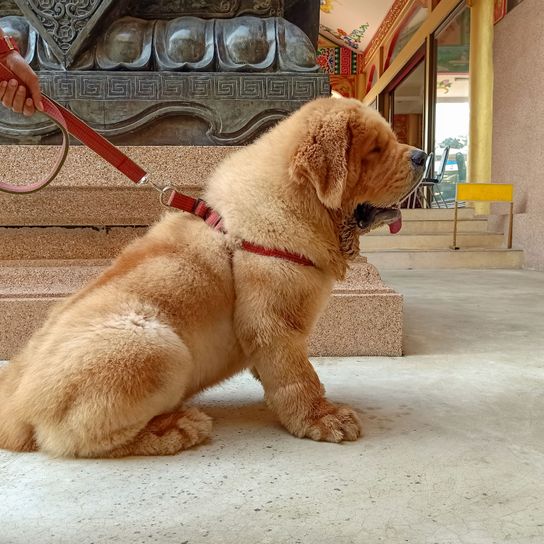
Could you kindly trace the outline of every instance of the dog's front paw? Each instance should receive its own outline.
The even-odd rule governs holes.
[[[362,436],[362,427],[360,419],[354,410],[347,406],[338,406],[331,412],[318,418],[307,426],[304,436],[317,441],[323,441],[337,443],[344,441],[353,441]]]

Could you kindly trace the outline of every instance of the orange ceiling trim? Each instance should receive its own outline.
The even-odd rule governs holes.
[[[396,0],[393,4],[364,52],[365,62],[371,58],[383,41],[386,36],[393,27],[403,12],[404,8],[413,0]]]

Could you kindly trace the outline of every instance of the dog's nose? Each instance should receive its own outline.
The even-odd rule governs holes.
[[[411,155],[411,160],[413,164],[417,167],[423,167],[425,164],[426,159],[427,155],[424,151],[417,149],[419,150],[414,150]]]

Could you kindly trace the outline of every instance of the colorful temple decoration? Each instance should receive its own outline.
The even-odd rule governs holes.
[[[358,73],[358,60],[360,56],[356,53],[344,47],[318,47],[317,62],[323,72],[331,74],[346,75],[354,75]]]
[[[320,29],[321,31],[329,34],[338,40],[345,43],[346,45],[355,50],[358,50],[365,33],[369,26],[368,23],[364,23],[357,28],[353,30],[348,34],[346,31],[341,28],[334,29],[323,24],[320,25]]]
[[[345,76],[337,75],[330,75],[331,88],[344,97],[349,98],[362,98],[361,94],[358,90],[358,83],[356,75]]]
[[[323,72],[330,74],[331,86],[333,90],[346,97],[353,97],[362,98],[362,85],[360,84],[363,70],[363,57],[346,47],[338,46],[333,43],[324,37],[320,37],[318,47],[317,62]]]

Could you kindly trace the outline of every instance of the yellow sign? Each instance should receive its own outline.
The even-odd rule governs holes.
[[[513,185],[509,184],[469,183],[464,184],[458,184],[456,187],[456,201],[477,201],[500,202],[513,202]]]

